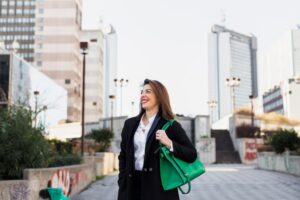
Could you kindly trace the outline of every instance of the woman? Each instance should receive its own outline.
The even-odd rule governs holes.
[[[193,162],[197,157],[196,151],[180,124],[175,121],[166,131],[160,130],[168,120],[175,118],[171,109],[168,92],[165,87],[158,81],[146,79],[140,96],[141,110],[139,115],[135,117],[126,120],[121,134],[122,138],[121,145],[121,151],[119,157],[119,170],[120,170],[118,182],[119,187],[118,200],[179,200],[178,189],[164,191],[161,184],[159,162],[159,154],[155,151],[159,146],[159,142],[168,147],[175,156],[187,162]]]

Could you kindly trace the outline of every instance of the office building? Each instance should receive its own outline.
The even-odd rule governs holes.
[[[16,49],[19,56],[32,63],[37,69],[46,74],[62,86],[68,91],[68,121],[80,121],[81,117],[81,101],[82,79],[82,57],[79,46],[82,16],[82,0],[0,0],[0,41],[4,41],[4,47],[9,50]]]
[[[283,33],[281,37],[279,38],[263,56],[261,71],[262,75],[260,79],[262,88],[262,91],[266,91],[276,85],[280,82],[294,77],[298,77],[300,74],[300,28],[297,29],[289,30]]]
[[[256,97],[258,93],[257,76],[257,61],[256,57],[257,45],[256,37],[252,35],[248,35],[237,32],[215,24],[208,36],[208,70],[209,74],[208,78],[209,82],[209,100],[217,101],[216,107],[212,110],[213,114],[213,122],[222,118],[232,113],[233,107],[232,99],[235,98],[235,108],[237,109],[250,103],[249,95]],[[235,88],[235,95],[231,94],[231,91],[230,87],[226,85],[226,79],[235,77],[240,79],[240,85]]]
[[[103,40],[104,36],[101,30],[84,30],[81,34],[81,41],[85,41],[88,42],[88,53],[86,56],[86,68],[85,91],[85,122],[96,122],[100,120],[103,116],[103,57]]]
[[[284,81],[270,89],[263,94],[263,108],[264,112],[275,112],[279,114],[281,114],[289,118],[294,119],[300,120],[300,109],[299,105],[300,99],[300,79],[298,78],[291,78]]]
[[[35,5],[37,1],[35,0],[0,0],[0,41],[4,43],[6,49],[10,50],[16,48],[13,44],[17,45],[18,51],[18,55],[22,57],[27,61],[32,62],[34,58],[34,46],[35,24],[36,20],[35,15],[36,8]]]
[[[26,107],[30,107],[33,111],[38,112],[37,119],[37,125],[43,125],[46,127],[56,124],[67,119],[67,91],[61,86],[44,74],[38,70],[29,63],[17,55],[12,51],[8,51],[0,48],[0,98],[0,106],[15,105],[21,105]]]

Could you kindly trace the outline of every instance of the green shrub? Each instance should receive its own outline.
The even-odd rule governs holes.
[[[76,154],[70,154],[66,155],[57,155],[52,157],[50,163],[49,162],[49,167],[55,167],[62,166],[73,165],[80,164],[82,160],[81,156],[80,156]]]
[[[284,152],[286,148],[292,151],[292,150],[296,150],[298,145],[299,145],[299,139],[296,132],[293,129],[289,130],[283,129],[285,130],[280,130],[278,131],[274,134],[271,137],[270,143],[274,149],[276,153],[280,153]]]
[[[114,133],[109,129],[94,129],[89,133],[88,138],[93,138],[99,145],[98,149],[95,150],[99,152],[104,152],[108,150],[111,144],[111,142],[114,136]]]
[[[48,141],[52,147],[54,152],[54,154],[63,155],[73,154],[72,153],[72,143],[70,142],[61,141],[56,139],[51,139],[53,140],[48,140]]]
[[[32,120],[32,112],[26,108],[22,107],[13,106],[8,108],[2,108],[0,112],[0,179],[17,179],[22,178],[23,169],[28,168],[34,168],[47,167],[48,165],[50,155],[48,143],[44,137],[43,133],[43,129],[38,127],[37,128],[33,127]]]

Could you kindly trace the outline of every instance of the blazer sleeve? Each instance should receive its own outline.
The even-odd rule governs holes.
[[[119,161],[119,170],[118,183],[119,187],[121,187],[124,179],[125,179],[126,174],[125,170],[126,166],[126,149],[127,133],[128,125],[127,120],[126,120],[123,127],[121,134],[121,140],[120,149],[121,149],[120,153],[118,157]]]
[[[172,141],[173,145],[173,152],[174,156],[185,161],[190,163],[194,162],[197,158],[197,152],[195,148],[189,139],[181,125],[177,121],[173,121],[175,122],[169,127],[170,128],[166,131],[168,136]]]

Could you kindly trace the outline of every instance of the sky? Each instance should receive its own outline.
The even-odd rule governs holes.
[[[112,24],[118,33],[118,78],[124,78],[129,80],[129,85],[123,89],[123,114],[131,115],[138,113],[138,106],[140,89],[139,85],[146,78],[158,80],[166,86],[169,92],[174,113],[183,114],[189,116],[193,116],[201,114],[208,114],[208,86],[207,51],[208,46],[207,37],[213,24],[221,24],[221,20],[225,15],[225,27],[246,34],[254,34],[258,40],[258,70],[261,71],[260,61],[268,50],[285,31],[296,28],[297,24],[300,24],[300,0],[227,0],[166,0],[83,0],[83,29],[98,29],[101,17],[105,24]],[[259,73],[259,80],[267,75]],[[135,101],[135,107],[131,106],[131,101]]]

